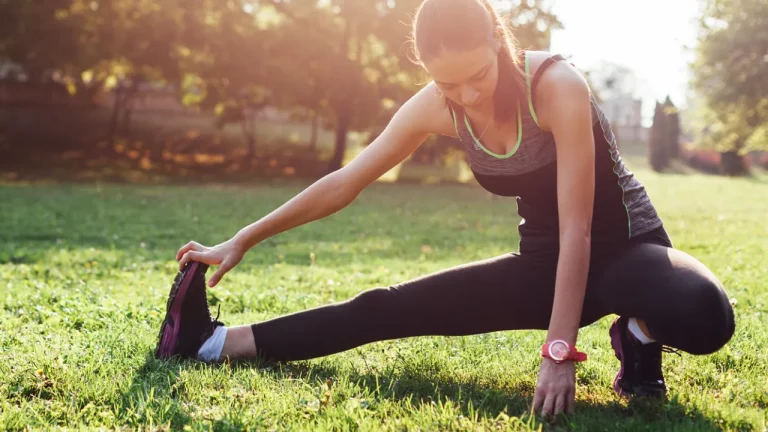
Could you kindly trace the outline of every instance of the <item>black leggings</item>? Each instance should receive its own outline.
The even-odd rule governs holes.
[[[548,328],[553,301],[558,248],[522,248],[520,254],[510,253],[494,258],[456,267],[386,288],[369,289],[346,301],[302,311],[252,325],[258,355],[266,361],[287,361],[313,358],[347,350],[370,342],[425,335],[470,335],[504,330]],[[735,326],[732,308],[720,282],[704,265],[689,255],[673,248],[663,227],[622,244],[593,247],[581,322],[583,327],[611,314],[644,319],[654,339],[661,343],[694,354],[714,353],[730,340]]]

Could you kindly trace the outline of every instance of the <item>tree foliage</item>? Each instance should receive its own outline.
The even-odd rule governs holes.
[[[142,84],[152,83],[176,88],[181,102],[219,115],[219,125],[240,122],[253,152],[256,135],[252,121],[254,113],[269,105],[314,120],[318,126],[335,130],[335,150],[328,169],[340,168],[350,131],[380,130],[400,104],[416,91],[421,82],[418,66],[410,62],[407,42],[412,16],[421,0],[45,0],[0,0],[0,61],[18,63],[31,81],[54,80],[64,84],[71,94],[88,99],[100,91],[116,91],[111,131],[130,109],[130,99]],[[501,12],[506,12],[521,46],[528,48],[547,48],[550,30],[560,24],[539,0],[500,3]]]
[[[652,168],[656,171],[663,171],[669,164],[671,160],[679,157],[680,145],[680,124],[679,111],[668,96],[663,104],[657,102],[654,113],[653,122],[650,132],[648,145],[649,151],[649,161]]]
[[[741,156],[751,150],[768,150],[768,142],[765,138],[768,121],[768,2],[761,0],[708,0],[700,23],[701,29],[697,51],[697,58],[693,65],[695,90],[702,96],[703,102],[697,114],[698,140],[701,146],[717,149],[723,153],[723,171],[728,174],[740,174],[746,171]]]

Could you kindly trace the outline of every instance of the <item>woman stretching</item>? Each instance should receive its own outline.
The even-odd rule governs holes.
[[[643,186],[622,162],[611,127],[581,74],[560,56],[520,50],[488,0],[424,0],[412,23],[416,58],[433,79],[400,108],[382,134],[348,165],[321,179],[264,218],[240,230],[232,239],[210,248],[191,241],[177,252],[181,271],[172,290],[156,353],[161,359],[179,355],[213,363],[224,359],[258,359],[283,362],[329,355],[375,341],[426,335],[467,335],[514,329],[547,329],[541,353],[543,357],[533,407],[544,415],[573,411],[576,363],[588,357],[576,348],[578,329],[611,314],[619,315],[608,332],[620,366],[613,388],[622,396],[663,396],[667,393],[660,364],[663,345],[697,355],[716,352],[734,335],[734,314],[720,281],[701,262],[673,247]],[[255,324],[229,328],[210,316],[206,299],[205,273],[209,265],[219,265],[207,284],[214,287],[242,258],[249,249],[274,235],[335,213],[351,203],[365,187],[406,158],[433,132],[459,138],[478,184],[493,194],[518,197],[520,251],[464,265],[391,286],[366,290],[346,301],[300,312]]]

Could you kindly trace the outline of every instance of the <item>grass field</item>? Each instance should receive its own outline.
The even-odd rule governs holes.
[[[65,428],[74,429],[225,430],[607,430],[765,430],[768,426],[768,239],[768,179],[732,179],[695,175],[657,175],[641,169],[638,173],[655,202],[677,247],[694,255],[710,266],[726,285],[737,314],[737,332],[728,346],[711,356],[665,356],[665,370],[671,397],[666,403],[622,402],[609,389],[618,365],[610,348],[607,331],[611,316],[580,332],[580,345],[592,358],[577,367],[577,413],[548,424],[529,413],[544,332],[505,332],[467,337],[435,337],[379,342],[321,359],[262,368],[246,364],[209,366],[194,363],[158,361],[151,358],[168,291],[177,269],[174,254],[190,238],[210,245],[226,239],[243,226],[269,212],[301,189],[303,184],[277,181],[249,186],[0,185],[0,430]],[[512,199],[492,200],[474,186],[376,184],[342,213],[268,240],[252,250],[210,295],[226,324],[244,324],[347,298],[366,288],[387,285],[447,267],[517,250],[516,209]]]

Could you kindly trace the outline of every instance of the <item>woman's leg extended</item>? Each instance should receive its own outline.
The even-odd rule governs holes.
[[[591,314],[586,320],[593,320],[611,313],[643,321],[652,338],[661,344],[677,348],[692,354],[707,354],[717,351],[728,342],[734,333],[735,325],[732,307],[721,283],[711,271],[695,258],[677,249],[656,244],[635,244],[593,268],[585,301],[585,314]]]
[[[456,267],[385,288],[369,289],[346,301],[298,312],[248,326],[236,327],[228,334],[222,357],[245,358],[258,357],[275,361],[301,360],[336,353],[375,341],[425,335],[465,335],[517,329],[547,329],[550,320],[557,264],[557,252],[530,254],[511,254]],[[711,353],[723,346],[734,333],[733,311],[718,279],[699,261],[679,250],[655,244],[643,243],[629,246],[616,253],[603,254],[595,253],[584,303],[581,326],[587,325],[607,315],[616,314],[643,320],[654,339],[661,343],[695,354]]]
[[[464,335],[511,329],[547,329],[553,297],[556,265],[556,254],[550,259],[532,259],[516,254],[507,254],[502,256],[456,267],[385,288],[369,289],[346,301],[302,311],[251,325],[252,339],[241,327],[231,336],[240,338],[244,344],[255,344],[255,349],[237,348],[239,342],[229,341],[233,356],[257,353],[258,357],[273,361],[285,361],[307,359],[339,352],[374,341],[425,335]],[[226,347],[221,357],[226,357],[228,353]]]

